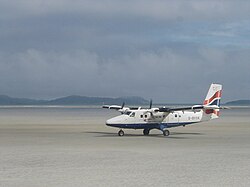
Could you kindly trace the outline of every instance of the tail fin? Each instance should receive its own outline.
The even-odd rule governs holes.
[[[220,107],[220,103],[222,92],[222,85],[220,84],[211,84],[210,88],[209,89],[206,97],[203,104],[206,106],[215,106]],[[219,109],[205,109],[205,114],[210,116],[211,119],[214,119],[219,117]]]

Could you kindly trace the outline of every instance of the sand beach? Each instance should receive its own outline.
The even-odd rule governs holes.
[[[0,186],[24,187],[61,186],[188,186],[250,186],[250,108],[240,108],[222,111],[220,119],[204,123],[183,127],[169,129],[171,133],[169,137],[163,137],[160,131],[153,130],[150,136],[143,136],[141,130],[125,130],[125,137],[117,137],[117,129],[105,126],[105,121],[118,113],[96,107],[0,107]]]

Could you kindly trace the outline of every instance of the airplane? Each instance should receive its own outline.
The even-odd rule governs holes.
[[[222,92],[222,84],[214,84],[212,83],[209,89],[206,97],[202,105],[195,105],[187,107],[182,107],[170,108],[168,107],[152,108],[152,100],[150,100],[150,104],[149,108],[143,108],[139,107],[133,108],[125,107],[125,102],[121,106],[117,105],[103,105],[102,108],[113,109],[120,111],[121,115],[111,118],[106,121],[106,125],[112,127],[119,128],[118,135],[120,136],[124,136],[124,132],[123,129],[143,129],[143,135],[149,135],[151,129],[156,129],[161,130],[164,136],[169,136],[170,134],[169,130],[166,129],[170,128],[184,126],[197,123],[219,118],[219,113],[220,109],[227,109],[224,107],[220,107],[220,103]]]

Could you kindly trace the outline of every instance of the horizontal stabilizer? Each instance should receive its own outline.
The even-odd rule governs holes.
[[[216,105],[204,105],[204,109],[220,109],[220,107]]]

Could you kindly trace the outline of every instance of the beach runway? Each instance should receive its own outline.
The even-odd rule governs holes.
[[[118,129],[105,126],[105,120],[117,113],[95,108],[0,108],[0,186],[26,187],[59,186],[250,186],[250,115],[249,109],[236,109],[222,112],[221,118],[213,121],[182,127],[170,129],[170,136],[165,138],[159,130],[152,130],[149,136],[142,136],[142,130],[125,130],[125,136],[121,137],[117,135]]]

